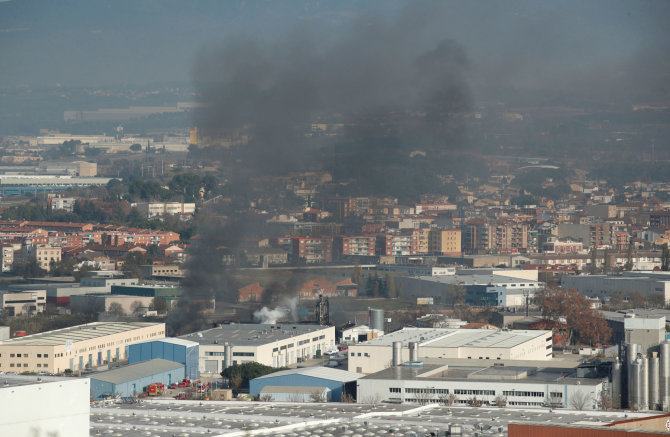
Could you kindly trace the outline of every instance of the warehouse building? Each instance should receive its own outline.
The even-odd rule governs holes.
[[[7,340],[0,343],[0,371],[32,372],[46,371],[50,373],[61,373],[67,370],[77,371],[98,366],[128,358],[128,346],[136,343],[165,337],[165,323],[131,322],[96,322]]]
[[[317,400],[340,402],[345,393],[353,399],[356,399],[356,380],[365,375],[327,367],[311,367],[291,369],[277,372],[250,380],[250,395],[262,397],[263,395],[270,396],[275,401],[290,401],[307,402]]]
[[[591,410],[599,407],[603,392],[607,385],[607,378],[577,378],[577,363],[572,366],[567,363],[552,363],[548,366],[543,361],[516,363],[512,361],[479,363],[466,360],[449,360],[427,359],[421,363],[407,363],[389,368],[357,380],[357,403],[373,402],[408,403],[452,403],[456,406],[477,405],[505,405],[515,407],[546,407]]]
[[[95,400],[106,396],[117,395],[124,397],[136,396],[145,391],[145,387],[153,383],[162,383],[166,386],[172,383],[181,381],[185,376],[184,365],[171,361],[160,359],[151,360],[125,366],[111,370],[102,372],[98,372],[91,376],[91,399]]]
[[[164,338],[157,340],[135,344],[129,346],[128,363],[133,364],[155,359],[162,359],[184,364],[186,377],[196,381],[199,377],[199,344],[195,342],[190,341],[179,338]]]
[[[331,326],[310,325],[296,324],[292,325],[248,324],[227,324],[214,328],[182,336],[180,338],[199,343],[199,372],[219,373],[228,366],[248,362],[256,362],[273,367],[281,367],[302,362],[313,357],[319,357],[335,348],[335,328]]]
[[[604,300],[610,297],[616,292],[620,292],[625,295],[634,292],[640,292],[646,297],[656,294],[661,296],[666,303],[670,303],[670,273],[666,272],[633,272],[623,272],[619,275],[614,276],[610,275],[564,275],[561,279],[561,285],[565,288],[575,289],[585,296],[598,298]]]
[[[90,432],[89,428],[90,416],[90,386],[88,378],[68,378],[42,377],[18,375],[3,375],[3,383],[0,388],[0,435],[13,437],[46,436],[88,437]]]
[[[371,374],[382,370],[393,365],[394,348],[397,348],[397,362],[414,361],[425,358],[460,358],[473,361],[482,360],[550,360],[552,356],[552,332],[541,330],[520,331],[514,330],[464,329],[431,328],[404,328],[404,329],[361,343],[349,346],[348,369],[358,373]]]
[[[443,303],[447,301],[447,295],[457,287],[464,287],[466,292],[465,300],[474,305],[508,308],[522,307],[526,305],[526,298],[532,298],[539,291],[544,288],[544,284],[537,279],[537,271],[521,270],[485,269],[458,270],[452,275],[405,277],[396,277],[396,282],[402,286],[402,297],[411,299],[422,298],[432,298],[435,303]]]

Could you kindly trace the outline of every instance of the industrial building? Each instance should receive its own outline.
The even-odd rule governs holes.
[[[182,289],[173,285],[155,284],[138,284],[134,285],[112,285],[111,292],[114,295],[124,295],[150,297],[159,297],[165,300],[169,309],[175,305],[182,293]],[[210,309],[213,309],[214,302],[212,298]]]
[[[670,272],[643,272],[633,271],[631,272],[623,272],[619,275],[563,275],[561,281],[561,285],[565,288],[575,289],[585,296],[592,297],[596,297],[604,300],[610,297],[616,292],[622,292],[624,295],[631,292],[640,292],[646,297],[655,294],[660,294],[666,303],[670,303]]]
[[[195,342],[190,341],[179,338],[163,338],[157,340],[130,345],[128,352],[128,364],[133,364],[155,359],[160,359],[167,360],[179,363],[185,366],[185,373],[187,378],[194,380],[199,379],[199,344]]]
[[[377,372],[393,365],[395,355],[397,362],[414,361],[425,358],[459,358],[476,362],[480,360],[552,360],[552,331],[535,330],[527,331],[476,329],[409,328],[404,329],[349,347],[348,370],[368,374]]]
[[[46,290],[42,289],[43,290],[23,291],[0,291],[0,307],[7,315],[11,316],[23,314],[31,314],[42,313],[46,306]]]
[[[97,372],[91,376],[91,399],[99,399],[104,396],[117,395],[124,397],[136,396],[144,391],[145,387],[153,383],[162,383],[166,386],[175,382],[181,381],[185,376],[184,365],[171,361],[160,359],[152,359],[152,360],[141,362],[102,372]]]
[[[309,402],[319,398],[325,401],[341,402],[344,394],[348,394],[352,399],[356,399],[356,380],[365,375],[327,367],[313,367],[299,368],[276,372],[250,380],[250,394],[256,396],[271,396],[273,401],[290,401]],[[318,396],[312,396],[316,392]]]
[[[33,372],[46,371],[52,373],[61,373],[67,371],[77,371],[102,365],[127,358],[129,345],[165,337],[165,323],[129,322],[95,322],[2,341],[0,345],[0,371]]]
[[[225,368],[231,365],[247,362],[256,362],[273,367],[281,367],[302,362],[313,357],[319,357],[335,348],[335,328],[331,326],[292,324],[271,325],[267,324],[225,324],[218,327],[182,336],[179,338],[199,343],[199,366],[200,372],[219,373]]]
[[[491,407],[504,401],[506,405],[514,407],[546,407],[590,410],[598,408],[608,378],[579,378],[577,368],[579,363],[553,363],[527,361],[516,363],[512,361],[479,363],[466,360],[443,360],[432,358],[419,362],[407,362],[364,377],[357,380],[357,403],[377,402],[416,403],[420,404],[449,402],[455,405],[472,405],[475,400]]]
[[[640,345],[643,353],[649,353],[666,339],[666,314],[670,316],[670,311],[666,310],[657,310],[636,309],[618,312],[604,311],[602,313],[608,325],[612,330],[612,342],[616,344],[627,344],[631,343]]]
[[[112,304],[117,304],[125,314],[132,314],[140,308],[148,308],[154,300],[149,297],[102,294],[87,294],[85,295],[70,295],[70,309],[72,313],[86,313],[93,312],[97,313],[109,311]]]
[[[92,278],[82,278],[79,283],[48,282],[39,284],[20,284],[12,285],[10,290],[32,291],[41,290],[46,290],[46,301],[57,306],[69,306],[71,297],[90,294],[110,294],[112,285],[130,285],[137,284],[138,279],[130,278],[120,278],[116,279],[108,278]]]
[[[0,435],[16,437],[50,436],[89,437],[90,409],[90,384],[88,378],[68,378],[42,377],[18,375],[3,375],[0,390]]]
[[[465,270],[456,270],[454,274],[410,277],[396,277],[396,283],[400,284],[403,297],[411,299],[422,298],[432,298],[434,302],[438,304],[446,302],[447,297],[452,290],[457,287],[463,287],[466,292],[465,298],[467,302],[475,305],[507,308],[524,307],[528,299],[532,299],[536,292],[544,288],[544,284],[537,280],[537,271],[525,270],[483,269]]]

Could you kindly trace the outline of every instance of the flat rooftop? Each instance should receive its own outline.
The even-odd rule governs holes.
[[[464,381],[497,383],[504,382],[512,382],[516,384],[533,383],[573,384],[588,385],[598,385],[602,380],[595,378],[576,378],[576,370],[567,368],[557,368],[538,366],[526,366],[517,364],[509,366],[493,366],[483,365],[472,360],[472,363],[458,363],[461,365],[447,365],[443,363],[425,363],[421,367],[407,366],[393,366],[371,375],[366,376],[361,379],[384,380],[418,380],[441,381]]]
[[[525,279],[492,274],[471,274],[467,275],[452,275],[430,276],[419,276],[418,279],[422,280],[447,284],[479,285],[498,285],[505,286],[515,284],[519,284],[519,288],[542,286],[543,284],[537,280]]]
[[[390,346],[395,342],[402,342],[404,347],[408,347],[409,342],[418,342],[421,347],[436,347],[445,348],[466,347],[489,348],[510,348],[539,337],[551,337],[551,331],[537,330],[505,330],[471,329],[429,328],[405,328],[362,343],[358,345]]]
[[[54,346],[65,345],[69,342],[77,342],[125,332],[156,325],[163,325],[163,323],[139,322],[96,322],[88,324],[75,326],[11,339],[0,342],[0,346]]]
[[[228,324],[214,328],[185,335],[178,337],[183,339],[196,342],[202,345],[230,343],[234,346],[256,346],[274,342],[291,338],[296,336],[321,330],[328,328],[327,326],[295,324]]]
[[[129,365],[106,371],[100,372],[90,375],[91,379],[102,381],[115,384],[119,384],[143,378],[149,375],[154,375],[178,369],[184,367],[184,365],[176,362],[162,359],[153,359],[146,361]]]
[[[420,406],[413,404],[386,404],[312,403],[207,401],[146,400],[138,404],[124,404],[107,401],[96,402],[91,405],[90,435],[105,434],[127,437],[142,435],[149,437],[163,437],[209,435],[218,436],[251,434],[255,435],[293,437],[321,436],[340,437],[356,435],[363,436],[422,436],[449,429],[449,425],[461,425],[463,436],[471,436],[478,432],[482,435],[506,435],[508,423],[539,423],[574,424],[587,422],[603,426],[622,419],[623,413],[619,411],[577,411],[561,409],[504,407],[448,407],[435,404]],[[627,412],[628,418],[647,418],[658,414]]]

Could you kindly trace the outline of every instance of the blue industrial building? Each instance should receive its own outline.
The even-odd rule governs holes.
[[[477,285],[465,285],[466,292],[465,297],[466,303],[477,306],[487,306],[489,307],[506,306],[506,298],[508,291],[506,287],[488,284],[488,285],[479,284]]]
[[[185,376],[185,369],[183,364],[161,359],[154,359],[135,364],[132,364],[115,369],[107,371],[96,373],[90,377],[91,383],[91,399],[98,399],[107,395],[135,396],[143,392],[146,386],[159,382],[168,385],[172,383],[181,381]]]
[[[135,344],[129,346],[128,355],[128,363],[133,364],[142,362],[153,359],[160,359],[167,360],[183,364],[185,367],[186,377],[193,380],[199,379],[199,343],[177,338],[163,338],[156,340]]]
[[[344,392],[355,398],[356,394],[356,380],[364,376],[358,373],[325,367],[308,367],[280,371],[250,380],[250,395],[260,396],[266,387],[271,388],[271,394],[274,401],[283,401],[294,400],[297,394],[301,393],[306,395],[313,391],[325,392],[328,401],[340,402]],[[287,389],[284,391],[280,390],[281,386]]]

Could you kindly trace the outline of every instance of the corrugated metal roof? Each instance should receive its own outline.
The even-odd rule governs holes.
[[[2,345],[23,346],[49,346],[66,345],[68,341],[76,342],[98,338],[119,333],[147,327],[151,326],[164,325],[163,323],[141,322],[95,322],[92,323],[65,328],[11,339],[1,342]]]
[[[364,374],[326,367],[316,366],[312,367],[298,368],[275,372],[261,377],[255,378],[255,380],[271,378],[292,375],[300,375],[342,382],[348,382],[356,380],[364,376]]]
[[[153,359],[151,360],[134,364],[111,370],[98,373],[90,377],[91,379],[116,384],[124,383],[145,377],[185,367],[182,364],[167,360],[161,359]]]

